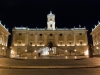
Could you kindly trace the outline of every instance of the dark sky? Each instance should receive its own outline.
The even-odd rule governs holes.
[[[12,29],[15,26],[20,26],[18,27],[22,26],[25,27],[23,26],[28,26],[30,29],[31,27],[34,28],[36,27],[43,28],[47,26],[47,14],[49,14],[50,10],[55,14],[55,17],[56,25],[58,28],[62,28],[66,27],[67,28],[71,28],[75,26],[75,27],[79,27],[80,24],[82,28],[83,27],[86,26],[86,27],[88,31],[89,40],[89,44],[92,43],[91,36],[89,35],[91,31],[95,24],[97,25],[98,21],[100,21],[100,0],[0,0],[0,19],[2,22],[2,24],[5,24],[8,29],[9,27],[10,34]],[[11,39],[11,36],[10,37]]]

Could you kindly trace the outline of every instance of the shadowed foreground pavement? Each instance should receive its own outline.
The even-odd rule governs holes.
[[[100,75],[100,68],[85,68],[83,69],[0,69],[0,75]]]

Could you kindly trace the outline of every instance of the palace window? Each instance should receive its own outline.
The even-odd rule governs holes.
[[[21,44],[21,42],[18,42],[18,44]]]
[[[40,45],[42,45],[42,42],[40,42]]]
[[[34,43],[30,42],[30,46],[32,46],[32,44]]]
[[[82,33],[79,33],[79,35],[82,35]]]
[[[21,42],[19,40],[18,45],[19,46],[21,46]]]
[[[33,34],[30,34],[30,36],[33,36]]]
[[[62,36],[62,34],[59,35]]]
[[[82,42],[79,43],[82,45]]]
[[[71,34],[67,34],[70,36],[71,36]]]
[[[18,46],[21,46],[22,42],[22,40],[17,40]]]
[[[62,42],[60,42],[60,45],[62,45]]]
[[[70,46],[72,42],[69,42]]]
[[[52,36],[52,34],[49,35]]]
[[[19,35],[22,35],[22,33],[19,33]]]
[[[39,35],[42,36],[42,34]]]

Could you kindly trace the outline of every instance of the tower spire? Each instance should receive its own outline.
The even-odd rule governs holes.
[[[53,12],[51,11],[50,10],[50,14],[47,15],[47,29],[50,30],[55,30],[55,15],[51,13]]]

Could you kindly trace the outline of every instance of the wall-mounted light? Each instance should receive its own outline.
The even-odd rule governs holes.
[[[27,52],[27,50],[24,51]]]
[[[67,50],[64,51],[67,52]]]
[[[76,52],[78,50],[75,49],[74,51]]]
[[[96,49],[99,49],[99,47],[96,47]]]
[[[38,52],[36,50],[33,52]]]
[[[4,50],[4,47],[1,48]]]
[[[84,53],[84,55],[89,55],[89,51],[87,49]]]

